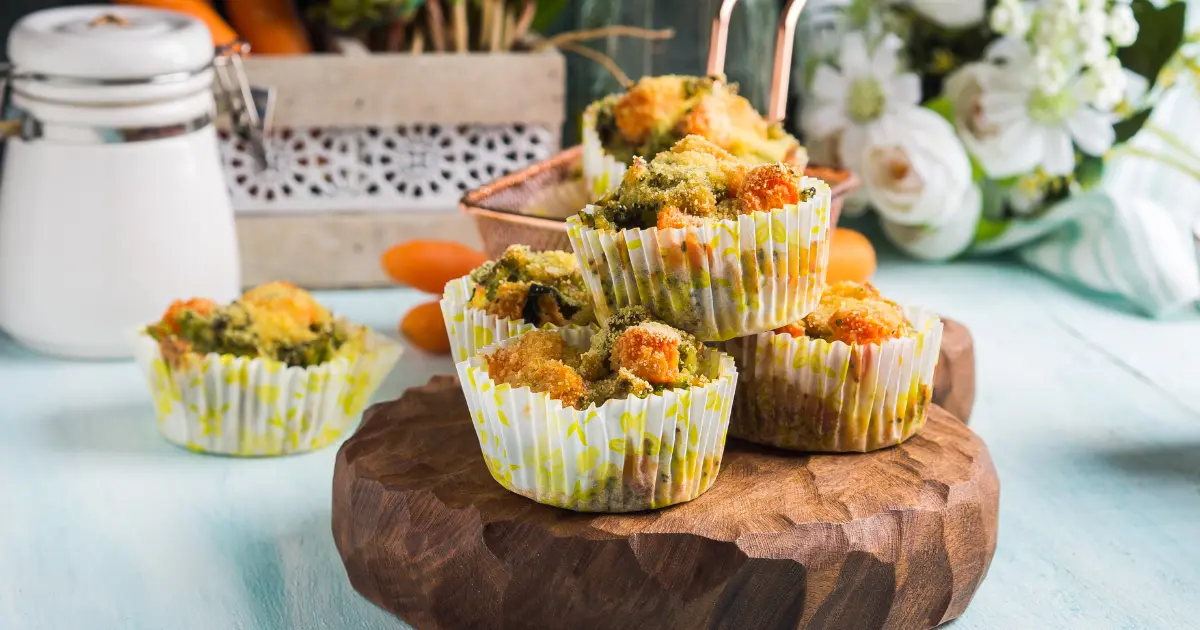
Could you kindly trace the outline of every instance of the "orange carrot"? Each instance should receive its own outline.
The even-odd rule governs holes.
[[[250,45],[250,54],[275,55],[291,55],[312,53],[312,49],[307,32],[297,14],[292,0],[237,0],[226,5],[232,23]]]
[[[116,4],[127,5],[170,10],[186,14],[205,23],[211,33],[214,46],[219,47],[234,43],[238,39],[238,35],[234,30],[218,13],[207,0],[115,0]]]
[[[416,239],[392,246],[381,256],[381,265],[389,277],[398,282],[428,293],[441,296],[447,283],[469,273],[487,261],[486,255],[458,242],[420,239]]]
[[[416,347],[431,354],[448,354],[451,348],[439,301],[431,301],[415,307],[406,314],[401,321],[399,328],[400,332]]]

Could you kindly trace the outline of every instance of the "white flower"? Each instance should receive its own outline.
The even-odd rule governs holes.
[[[960,210],[955,213],[944,224],[937,226],[907,226],[884,220],[882,229],[889,240],[905,253],[918,259],[938,261],[948,260],[966,251],[974,240],[979,220],[982,214],[982,196],[978,187],[973,185],[968,187],[956,205]]]
[[[895,35],[887,35],[870,53],[862,32],[849,32],[844,38],[839,57],[839,70],[823,64],[815,72],[812,86],[813,100],[803,113],[802,124],[809,141],[820,141],[836,135],[839,139],[837,151],[843,166],[859,173],[865,146],[871,130],[883,120],[897,112],[917,107],[920,100],[920,80],[916,74],[899,72],[899,52],[902,42]]]
[[[941,225],[963,209],[961,203],[965,191],[973,185],[969,159],[952,126],[938,114],[928,109],[915,107],[893,115],[872,130],[864,153],[861,173],[865,189],[872,204],[880,215],[887,220],[902,225]]]
[[[1069,79],[1070,70],[1062,58],[1049,51],[1040,51],[1033,60],[1037,84],[1038,88],[1045,92],[1058,92],[1065,87]]]
[[[986,0],[912,0],[912,7],[923,16],[937,24],[947,28],[956,29],[975,25],[981,23],[984,19],[986,11]]]
[[[990,17],[990,27],[998,34],[1012,37],[1023,38],[1030,27],[1030,14],[1019,0],[1002,0],[992,11]]]
[[[1119,105],[1126,96],[1127,84],[1128,80],[1126,71],[1117,57],[1107,57],[1102,62],[1087,69],[1082,77],[1082,89],[1091,104],[1101,111],[1111,111]]]
[[[1116,4],[1112,9],[1109,15],[1107,28],[1109,36],[1117,47],[1126,47],[1132,45],[1137,39],[1140,28],[1132,9],[1128,4]]]
[[[1068,175],[1075,167],[1075,147],[1087,155],[1100,156],[1111,147],[1116,136],[1109,118],[1090,106],[1085,82],[1076,77],[1058,92],[1044,91],[1029,75],[1027,69],[1032,62],[1028,46],[1022,41],[1006,38],[997,41],[988,51],[987,57],[997,63],[990,68],[972,63],[947,81],[947,90],[956,111],[956,126],[969,152],[976,157],[984,171],[995,179],[1025,174],[1040,166],[1048,176]]]
[[[1008,193],[1009,205],[1017,215],[1028,215],[1038,208],[1046,198],[1045,183],[1047,178],[1042,174],[1036,171],[1022,175]]]
[[[1082,54],[1081,58],[1084,64],[1091,65],[1097,64],[1109,55],[1111,48],[1107,36],[1109,16],[1102,10],[1093,10],[1089,9],[1082,13],[1077,32],[1082,46]]]

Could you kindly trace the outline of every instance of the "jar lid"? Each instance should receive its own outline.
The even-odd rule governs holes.
[[[210,32],[204,23],[185,14],[165,10],[126,6],[77,6],[51,9],[31,14],[18,21],[9,35],[8,57],[16,73],[88,79],[142,79],[184,72],[194,72],[210,64],[215,54]]]

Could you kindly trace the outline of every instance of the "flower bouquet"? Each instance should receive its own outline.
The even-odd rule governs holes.
[[[879,213],[886,235],[902,250],[918,259],[945,260],[967,253],[1015,250],[1022,260],[1053,275],[1102,292],[1124,295],[1147,312],[1158,313],[1200,298],[1200,276],[1183,221],[1152,196],[1118,184],[1132,163],[1150,161],[1200,179],[1200,157],[1159,123],[1154,115],[1185,71],[1197,68],[1184,35],[1185,3],[1134,0],[815,0],[808,11],[796,84],[804,86],[797,117],[814,160],[846,166],[863,177],[862,203]],[[1162,150],[1150,150],[1139,140],[1150,135]]]

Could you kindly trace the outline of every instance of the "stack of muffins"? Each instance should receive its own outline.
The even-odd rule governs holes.
[[[794,451],[863,452],[898,444],[916,433],[924,423],[941,339],[942,324],[933,313],[889,302],[868,284],[825,285],[831,194],[827,183],[801,174],[807,154],[795,139],[761,117],[735,89],[717,78],[669,76],[644,79],[625,92],[594,103],[584,116],[584,170],[593,202],[567,221],[573,252],[533,252],[519,245],[448,287],[441,304],[461,381],[489,471],[503,487],[542,503],[579,511],[622,512],[659,508],[695,499],[712,485],[719,471],[727,435]]]

